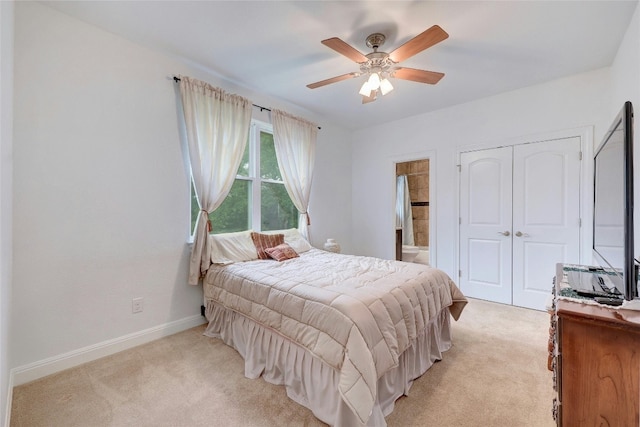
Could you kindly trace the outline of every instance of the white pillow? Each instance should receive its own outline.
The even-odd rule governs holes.
[[[234,262],[238,262],[254,260],[258,259],[256,248],[251,237],[252,229],[247,231],[209,235],[209,240],[211,247],[211,261],[215,264],[228,264]]]
[[[298,253],[305,252],[313,248],[308,241],[300,234],[299,230],[295,228],[290,228],[292,229],[265,231],[261,233],[266,234],[284,234],[284,241],[292,248]]]

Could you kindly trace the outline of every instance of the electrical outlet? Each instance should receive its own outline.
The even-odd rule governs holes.
[[[143,298],[134,298],[132,301],[132,313],[139,313],[143,311]]]

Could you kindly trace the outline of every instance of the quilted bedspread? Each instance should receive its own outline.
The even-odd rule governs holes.
[[[242,314],[294,341],[340,372],[339,391],[343,399],[364,424],[368,418],[376,399],[376,384],[379,377],[398,364],[399,356],[442,309],[448,307],[453,317],[457,319],[467,300],[445,272],[424,265],[338,254],[312,249],[296,258],[282,262],[263,260],[236,263],[224,266],[212,265],[204,280],[204,297]]]

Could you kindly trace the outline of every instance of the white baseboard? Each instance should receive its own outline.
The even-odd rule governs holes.
[[[12,387],[20,385],[100,358],[147,343],[151,341],[177,333],[205,323],[205,319],[200,314],[189,317],[130,334],[82,348],[66,353],[12,369],[10,375],[12,382]],[[9,405],[12,399],[8,399]]]
[[[1,425],[6,427],[10,427],[11,412],[12,404],[12,396],[14,384],[14,379],[13,372],[10,371],[9,375],[7,395],[5,414],[4,424],[0,424]]]

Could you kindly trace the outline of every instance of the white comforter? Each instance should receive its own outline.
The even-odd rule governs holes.
[[[205,297],[240,313],[276,331],[299,344],[340,372],[339,391],[343,399],[364,424],[368,418],[376,398],[376,383],[378,378],[398,363],[399,355],[406,349],[432,318],[447,306],[456,320],[467,300],[444,272],[424,265],[337,254],[313,249],[287,261],[261,260],[244,262],[223,266],[212,265],[204,281]]]

